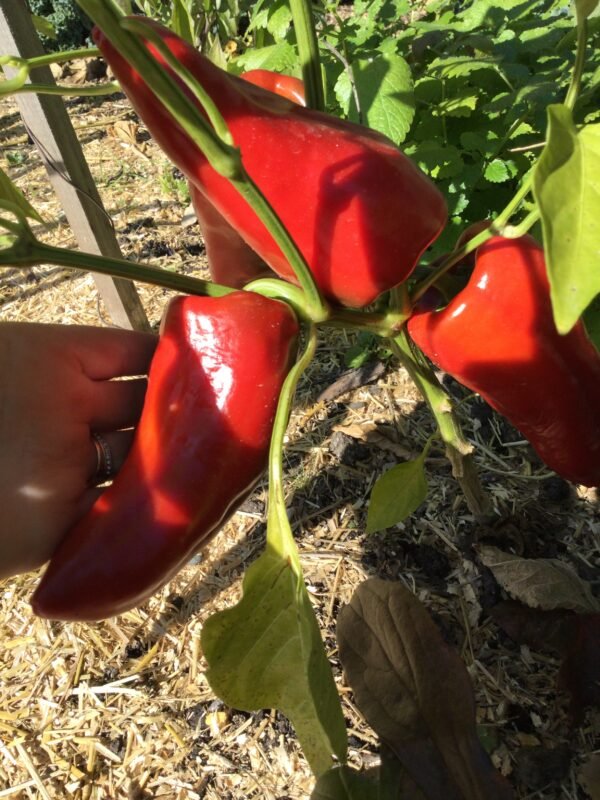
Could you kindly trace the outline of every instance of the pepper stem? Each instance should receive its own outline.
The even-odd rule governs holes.
[[[283,484],[283,442],[289,419],[294,395],[299,379],[314,356],[317,338],[315,326],[311,324],[307,329],[307,342],[302,355],[289,372],[282,388],[277,409],[270,447],[269,460],[269,483],[267,529],[267,544],[275,548],[279,554],[289,559],[297,574],[301,575],[301,570],[298,552],[295,546],[286,508]]]
[[[440,384],[432,370],[419,353],[411,347],[410,339],[404,330],[390,341],[391,350],[405,368],[423,395],[436,420],[441,437],[445,445],[447,456],[451,464],[453,474],[461,487],[470,511],[479,519],[489,518],[491,511],[491,500],[481,485],[472,456],[473,446],[464,438],[450,397]]]
[[[10,246],[0,250],[0,267],[10,267],[23,268],[41,264],[53,264],[71,269],[86,270],[165,287],[179,292],[217,297],[232,293],[233,289],[192,277],[146,265],[130,262],[124,259],[111,258],[94,254],[46,245],[37,239],[20,209],[8,201],[0,200],[0,208],[15,216],[16,222],[0,216],[0,226],[16,237]]]

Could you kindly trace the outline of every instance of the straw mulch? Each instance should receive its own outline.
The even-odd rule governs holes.
[[[209,547],[143,607],[98,624],[62,624],[33,618],[28,602],[39,575],[30,574],[3,581],[0,597],[0,798],[25,798],[222,800],[308,798],[313,779],[286,719],[270,710],[248,713],[225,707],[207,685],[200,638],[203,622],[215,611],[237,602],[242,573],[264,545],[265,485],[261,485]],[[557,659],[514,645],[491,621],[486,611],[502,594],[490,575],[477,566],[470,546],[480,533],[462,498],[441,451],[433,449],[428,460],[430,491],[427,502],[403,526],[367,538],[364,533],[366,507],[372,483],[386,467],[420,452],[433,423],[405,373],[389,364],[381,378],[325,403],[316,398],[344,370],[343,351],[354,340],[342,332],[323,336],[316,360],[301,385],[286,444],[289,507],[305,573],[341,693],[349,731],[351,764],[367,768],[377,763],[377,740],[355,707],[336,659],[335,616],[360,582],[370,575],[399,579],[416,592],[464,659],[474,684],[482,735],[497,767],[519,787],[517,796],[547,800],[585,798],[580,772],[598,747],[599,718],[591,712],[576,731],[570,729],[563,698],[556,690]],[[181,227],[185,201],[174,189],[172,169],[129,113],[124,99],[69,104],[69,108],[125,255],[204,277],[202,242],[197,227]],[[538,537],[540,555],[559,555],[598,580],[600,513],[595,493],[551,492],[547,474],[515,432],[495,418],[468,422],[479,447],[477,458],[483,481],[503,519],[497,545],[510,547],[530,536]],[[43,265],[29,270],[3,270],[0,276],[0,320],[110,324],[91,277]],[[3,164],[49,224],[35,230],[45,241],[73,247],[75,243],[34,148],[29,143],[12,104],[3,104],[0,142]],[[538,748],[566,761],[563,772],[532,777],[522,772],[523,753]],[[168,292],[138,286],[149,320],[156,326]],[[466,418],[480,407],[466,401],[462,407]]]

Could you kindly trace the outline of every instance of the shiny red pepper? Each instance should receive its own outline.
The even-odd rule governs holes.
[[[69,620],[96,620],[118,614],[144,601],[179,570],[200,545],[208,542],[245,498],[265,470],[278,396],[294,355],[299,325],[288,305],[250,292],[236,292],[220,298],[178,296],[168,305],[157,349],[150,368],[147,395],[131,451],[115,480],[59,545],[33,597],[33,609],[39,616]]]
[[[559,335],[554,324],[543,249],[530,236],[517,239],[492,237],[477,249],[475,267],[468,284],[442,311],[418,313],[408,321],[408,331],[413,340],[433,362],[467,387],[478,393],[495,409],[513,424],[533,446],[544,463],[565,479],[588,486],[598,486],[600,482],[600,355],[588,338],[583,325],[579,322],[568,335]]]
[[[139,19],[158,32],[171,52],[188,68],[216,103],[230,129],[246,169],[278,213],[308,263],[323,295],[348,306],[360,307],[371,303],[379,294],[407,280],[422,253],[441,232],[447,217],[445,200],[430,180],[386,137],[367,128],[301,106],[221,70],[169,30],[146,18]],[[117,52],[101,31],[94,29],[93,37],[137,112],[168,157],[193,181],[256,252],[282,277],[294,281],[293,271],[264,225],[232,185],[212,169],[201,152],[157,100],[146,83]],[[147,44],[159,64],[165,62],[155,48]]]
[[[203,193],[193,182],[189,181],[190,196],[198,221],[204,242],[211,279],[217,283],[235,288],[242,288],[251,281],[263,277],[274,277],[274,274],[260,256],[249,246]],[[301,105],[305,105],[304,85],[300,79],[262,69],[249,71],[240,75],[243,79],[289,99]]]

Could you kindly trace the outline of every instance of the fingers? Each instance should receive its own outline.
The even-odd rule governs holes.
[[[109,381],[95,381],[92,387],[91,400],[91,414],[89,422],[91,430],[100,432],[117,430],[134,426],[139,419],[142,410],[147,384],[145,377],[137,379]]]
[[[99,459],[99,450],[90,438],[90,452],[88,473],[89,477],[88,484],[92,486],[97,483],[102,483],[115,477],[120,470],[128,454],[134,439],[134,430],[124,430],[101,434],[102,443],[107,449],[111,464],[111,475],[107,478],[103,470],[106,458]],[[98,496],[88,490],[83,501],[84,505],[92,498]]]
[[[74,348],[85,374],[95,380],[107,380],[117,377],[143,375],[147,374],[152,357],[158,341],[156,335],[120,329],[80,326],[62,326],[63,334]]]

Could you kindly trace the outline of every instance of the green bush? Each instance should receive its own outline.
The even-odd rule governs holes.
[[[91,30],[92,24],[88,17],[80,10],[75,0],[29,0],[29,5],[32,13],[45,19],[53,26],[56,38],[52,38],[45,36],[40,37],[44,46],[48,50],[66,50],[81,47],[85,44]]]

